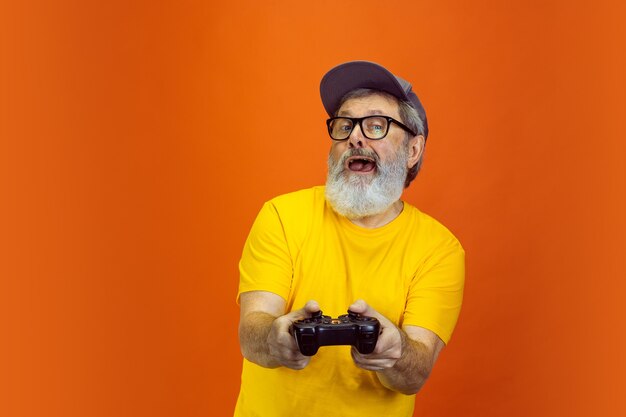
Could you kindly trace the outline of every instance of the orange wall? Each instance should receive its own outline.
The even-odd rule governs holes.
[[[317,84],[327,68],[349,59],[375,60],[412,81],[428,111],[431,130],[422,172],[405,198],[444,223],[462,240],[468,254],[466,299],[457,331],[416,403],[416,416],[626,416],[623,308],[625,264],[625,117],[624,7],[598,0],[591,7],[563,1],[341,1],[199,2],[78,2],[1,2],[0,15],[0,416],[187,416],[230,415],[237,393],[241,362],[237,341],[237,261],[248,230],[261,203],[277,194],[323,183],[328,145]],[[293,130],[286,135],[274,130],[278,119]]]

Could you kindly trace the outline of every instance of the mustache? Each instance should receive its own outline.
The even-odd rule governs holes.
[[[339,160],[339,164],[343,166],[349,157],[358,156],[368,157],[374,160],[378,169],[380,166],[380,160],[378,156],[374,151],[362,148],[353,148],[355,149],[350,149],[344,152]]]

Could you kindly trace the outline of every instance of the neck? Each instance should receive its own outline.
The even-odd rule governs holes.
[[[352,223],[361,227],[371,229],[381,227],[389,223],[399,216],[403,209],[404,205],[401,200],[396,200],[388,209],[381,213],[375,215],[363,217],[364,218],[349,219]]]

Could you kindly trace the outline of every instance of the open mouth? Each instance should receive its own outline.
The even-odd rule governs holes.
[[[376,168],[376,161],[372,158],[364,156],[353,156],[348,158],[346,162],[346,166],[351,172],[368,173],[374,171]]]

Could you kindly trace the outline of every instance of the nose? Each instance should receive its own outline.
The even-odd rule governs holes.
[[[348,138],[348,144],[350,148],[360,148],[364,147],[364,143],[365,139],[364,137],[359,123],[357,123],[353,128]],[[357,131],[358,128],[358,133]]]

